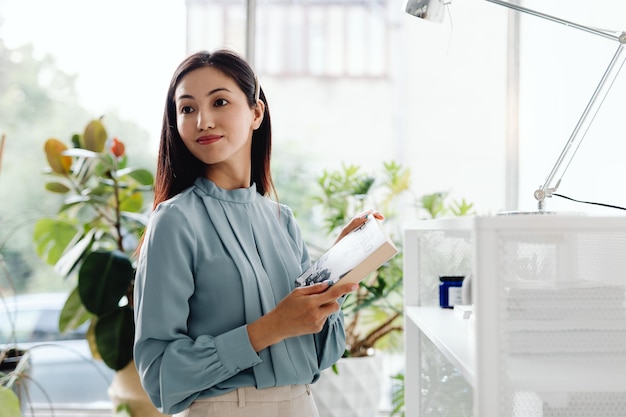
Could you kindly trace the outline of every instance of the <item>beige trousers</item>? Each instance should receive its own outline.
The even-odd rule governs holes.
[[[310,385],[295,385],[261,389],[257,389],[253,387],[244,387],[220,396],[195,400],[189,409],[174,415],[174,417],[319,417],[318,411],[314,401]]]

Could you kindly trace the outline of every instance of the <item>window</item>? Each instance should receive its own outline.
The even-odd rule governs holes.
[[[389,29],[390,23],[386,0],[301,0],[262,0],[256,2],[255,57],[255,69],[260,73],[277,76],[352,77],[386,77],[388,70]],[[246,14],[245,3],[220,0],[187,0],[188,50],[212,49],[222,46],[229,46],[241,51],[245,51]]]

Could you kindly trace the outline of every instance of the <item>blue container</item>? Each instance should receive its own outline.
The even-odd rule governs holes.
[[[463,276],[451,276],[448,275],[444,276],[440,276],[439,295],[440,307],[445,308],[453,308],[454,305],[462,304],[462,284],[465,277]]]

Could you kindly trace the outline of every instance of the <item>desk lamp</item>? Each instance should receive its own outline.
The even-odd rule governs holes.
[[[545,199],[552,196],[557,190],[562,178],[603,102],[626,59],[624,48],[626,41],[626,32],[619,32],[600,30],[578,24],[500,0],[485,0],[513,10],[538,17],[610,39],[618,42],[618,47],[594,92],[556,162],[546,178],[545,182],[534,192],[534,196],[538,203],[538,211],[544,211],[546,203]],[[439,23],[443,21],[445,6],[450,4],[452,0],[406,0],[404,6],[404,12],[422,19]]]

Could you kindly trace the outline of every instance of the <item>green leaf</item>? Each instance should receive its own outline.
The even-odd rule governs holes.
[[[95,329],[96,341],[99,353],[106,365],[115,370],[119,370],[125,367],[132,359],[134,336],[134,324],[133,311],[128,305],[99,318],[96,324]]]
[[[68,193],[71,189],[64,184],[59,182],[50,182],[45,184],[45,189],[51,192],[62,194]]]
[[[0,385],[0,403],[2,411],[2,417],[22,417],[19,400],[15,392],[8,388]]]
[[[72,241],[68,243],[65,252],[55,265],[55,270],[60,274],[64,276],[68,276],[78,263],[90,247],[95,238],[96,229],[90,229],[84,236],[79,232],[75,235]]]
[[[397,416],[404,417],[405,413],[404,411],[405,403],[405,381],[404,374],[400,373],[390,376],[394,380],[392,384],[392,404],[393,408],[389,416]]]
[[[118,308],[120,300],[126,293],[134,277],[134,270],[130,258],[123,252],[117,250],[113,251],[95,251],[88,254],[80,268],[78,279],[78,288],[81,299],[87,310],[96,315],[102,316],[111,312]]]
[[[127,403],[122,403],[117,406],[117,407],[113,416],[114,417],[132,417],[132,411],[130,405]]]
[[[78,328],[81,325],[91,318],[91,316],[84,306],[81,300],[78,292],[78,288],[75,288],[69,295],[62,309],[59,320],[59,329],[61,333]]]
[[[81,147],[88,150],[100,153],[104,151],[105,145],[107,138],[107,133],[105,129],[103,124],[98,120],[91,120],[87,125],[83,134],[81,138]]]
[[[98,176],[103,177],[107,177],[107,178],[111,177],[111,172],[117,170],[117,165],[112,155],[107,153],[105,154],[100,154],[99,156],[97,165],[95,167],[94,173]]]
[[[120,210],[128,212],[138,212],[142,210],[144,206],[144,202],[143,195],[139,192],[133,192],[132,194],[123,196],[120,202]]]
[[[468,203],[464,197],[460,202],[456,200],[454,201],[453,201],[452,205],[451,210],[454,216],[465,216],[470,214],[473,207],[473,203]]]
[[[39,220],[35,223],[33,235],[36,253],[47,263],[51,265],[55,265],[61,257],[78,232],[77,226],[70,221],[45,218]]]
[[[71,138],[72,146],[75,148],[79,148],[80,146],[80,139],[81,141],[80,135],[75,133],[76,134],[73,134]]]
[[[117,171],[118,178],[123,178],[124,176],[128,176],[132,178],[140,184],[143,185],[153,185],[154,181],[154,178],[151,172],[145,169],[139,168],[124,168],[126,169],[121,169]]]
[[[97,346],[95,332],[95,328],[98,321],[98,317],[93,316],[89,323],[89,327],[86,334],[86,339],[88,343],[92,356],[96,360],[102,360],[100,353]]]
[[[447,197],[447,193],[443,193],[435,193],[429,194],[422,196],[420,202],[422,207],[427,211],[431,218],[436,218],[442,216],[446,211],[445,203],[444,202]]]
[[[361,177],[363,178],[358,178],[353,186],[352,194],[356,196],[364,196],[368,194],[371,188],[375,181],[375,177]]]

